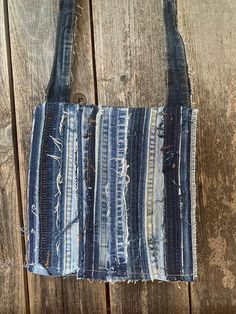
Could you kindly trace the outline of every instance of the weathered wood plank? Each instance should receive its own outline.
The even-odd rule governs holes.
[[[198,175],[198,222],[197,226],[198,242],[198,280],[191,285],[191,295],[192,313],[236,313],[236,284],[235,280],[236,272],[236,184],[235,176],[236,172],[236,96],[235,92],[236,76],[236,1],[196,1],[192,0],[188,1],[179,0],[179,23],[184,40],[188,44],[186,45],[193,89],[193,100],[195,107],[199,108],[197,163]]]
[[[26,198],[27,176],[27,168],[30,140],[30,133],[32,122],[32,110],[35,104],[42,102],[44,99],[44,93],[49,79],[52,63],[54,51],[56,22],[59,1],[55,0],[48,1],[44,0],[39,1],[33,0],[21,0],[17,1],[9,0],[10,24],[11,45],[12,49],[14,88],[16,103],[16,113],[18,134],[19,156],[21,184],[22,191],[25,222],[26,224]],[[77,281],[73,278],[59,279],[61,278],[46,278],[39,276],[28,274],[29,284],[30,309],[32,313],[63,313],[65,309],[69,313],[86,312],[97,312],[97,308],[100,309],[100,313],[104,313],[106,309],[105,297],[105,285],[91,284],[89,282]],[[74,80],[72,92],[72,98],[76,98],[77,91],[86,95],[89,101],[94,101],[94,87],[92,61],[85,62],[92,59],[91,55],[90,18],[89,20],[88,1],[81,0],[78,5],[84,9],[79,9],[80,20],[81,43],[79,37],[77,43],[80,47],[74,61],[75,65],[78,64],[79,69],[74,71]],[[91,301],[94,295],[98,297],[92,302]]]
[[[156,283],[146,282],[140,282],[135,284],[133,283],[126,284],[124,283],[117,283],[110,286],[110,293],[111,313],[119,314],[126,313],[141,313],[145,314],[150,313],[189,313],[189,302],[187,293],[188,287],[188,283],[183,283],[178,285],[177,283],[155,282]]]
[[[27,169],[29,152],[32,111],[34,105],[40,102],[44,99],[44,90],[48,80],[53,57],[53,48],[55,40],[56,17],[57,11],[56,1],[9,1],[9,11],[10,31],[13,73],[17,128],[18,138],[19,160],[22,200],[24,212],[24,224],[27,225],[26,206],[27,180]],[[29,296],[30,302],[30,311],[33,313],[56,313],[62,313],[63,306],[62,287],[60,278],[51,279],[33,275],[28,273]]]
[[[95,99],[93,62],[92,52],[91,33],[90,7],[89,0],[78,0],[76,8],[76,25],[74,34],[73,53],[72,73],[71,80],[71,100],[77,103],[78,99],[78,94],[84,95],[88,103],[94,103]]]
[[[137,0],[136,1],[120,0],[115,2],[98,0],[93,2],[95,45],[95,54],[97,74],[98,98],[101,104],[132,106],[158,106],[164,104],[166,99],[166,71],[167,67],[165,53],[165,45],[164,24],[161,4],[160,0],[156,1],[152,0],[147,3]]]
[[[64,278],[63,281],[64,308],[64,313],[82,313],[80,314],[89,313],[87,314],[94,313],[103,314],[107,313],[106,297],[105,290],[105,284],[103,283],[90,282],[86,280],[78,280],[74,278]]]
[[[9,48],[7,41],[9,41],[7,29],[8,27],[8,19],[6,7],[2,0],[0,3],[0,79],[1,83],[0,104],[0,114],[1,118],[0,123],[0,241],[1,251],[0,274],[1,287],[0,292],[0,313],[26,313],[26,304],[25,291],[27,291],[24,280],[22,250],[23,245],[20,233],[20,225],[19,206],[17,194],[16,169],[14,159],[14,151],[12,137],[13,136],[12,121],[10,87],[10,75],[8,65],[10,61]]]
[[[93,11],[96,67],[98,94],[98,100],[101,105],[144,106],[159,106],[164,104],[166,100],[166,79],[167,61],[165,55],[165,43],[162,1],[153,0],[146,2],[135,0],[121,0],[114,2],[107,0],[93,1]],[[110,285],[111,313],[174,313],[189,313],[188,284],[181,284],[173,283],[169,284],[156,282],[152,283],[116,283]]]

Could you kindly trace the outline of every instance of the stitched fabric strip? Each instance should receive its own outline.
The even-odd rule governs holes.
[[[111,280],[174,280],[193,281],[196,272],[195,235],[195,183],[194,174],[195,164],[194,159],[196,111],[189,107],[181,106],[178,114],[180,118],[177,158],[177,165],[171,163],[171,167],[177,167],[178,183],[169,178],[168,185],[177,187],[178,195],[176,207],[178,211],[165,205],[167,173],[166,169],[165,148],[165,111],[164,107],[154,108],[129,108],[86,106],[67,103],[46,103],[36,107],[34,113],[31,151],[29,170],[28,211],[29,215],[28,230],[27,269],[37,274],[59,276],[74,275],[80,278]],[[173,219],[177,214],[180,219]],[[178,229],[178,238],[175,237]]]

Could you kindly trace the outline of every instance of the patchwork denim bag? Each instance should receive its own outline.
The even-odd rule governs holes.
[[[168,95],[165,107],[147,108],[127,108],[78,104],[69,102],[71,59],[73,38],[75,7],[74,0],[60,0],[55,57],[45,103],[36,106],[33,116],[33,126],[28,178],[28,220],[27,269],[36,274],[51,276],[60,276],[73,275],[79,278],[97,279],[109,281],[140,280],[192,281],[196,276],[195,201],[195,135],[197,111],[191,108],[190,91],[184,47],[176,26],[175,16],[176,8],[173,0],[164,0],[164,15],[166,23],[168,70]]]

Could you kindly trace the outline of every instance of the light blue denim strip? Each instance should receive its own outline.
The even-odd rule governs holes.
[[[66,126],[65,130],[66,146],[65,155],[64,159],[65,163],[64,175],[62,179],[63,181],[63,187],[65,192],[64,205],[64,223],[65,227],[63,246],[64,244],[64,265],[63,274],[69,274],[77,271],[78,265],[78,230],[79,226],[78,219],[78,205],[77,182],[77,137],[77,109],[74,105],[70,105],[64,109],[62,117]],[[67,226],[71,226],[68,228]]]
[[[164,264],[164,248],[163,243],[165,239],[164,236],[164,205],[163,207],[164,199],[164,178],[162,174],[162,167],[163,155],[162,151],[163,143],[163,137],[158,136],[160,127],[163,123],[163,107],[152,110],[151,115],[150,126],[148,140],[148,145],[147,162],[148,168],[147,173],[145,202],[146,206],[146,234],[148,246],[148,261],[150,272],[150,277],[155,278],[165,279]]]

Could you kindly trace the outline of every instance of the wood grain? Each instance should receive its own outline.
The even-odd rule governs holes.
[[[179,284],[175,283],[157,282],[140,282],[136,283],[118,283],[110,285],[110,295],[111,313],[119,314],[126,313],[144,314],[155,313],[189,313],[189,301],[187,292],[188,290],[188,283],[183,283]]]
[[[236,4],[232,1],[221,0],[215,1],[178,0],[178,25],[186,47],[193,93],[193,104],[199,111],[197,155],[198,191],[197,213],[198,257],[198,280],[192,284],[189,292],[188,284],[150,282],[110,284],[110,304],[106,304],[106,295],[105,284],[80,281],[70,277],[64,279],[56,278],[49,278],[28,274],[30,313],[105,313],[110,309],[111,313],[222,313],[236,313],[236,184],[235,177],[236,161],[235,157],[236,145]],[[97,95],[100,104],[131,106],[158,106],[164,104],[166,99],[166,68],[164,26],[161,13],[161,0],[144,2],[140,0],[100,0],[92,1],[95,51],[94,56],[91,41],[91,16],[89,0],[79,0],[77,13],[78,20],[74,51],[71,99],[76,102],[83,94],[89,103],[94,103]],[[58,0],[8,0],[9,8],[10,33],[16,117],[22,203],[24,210],[24,220],[26,225],[26,202],[27,168],[32,120],[32,110],[34,105],[44,100],[44,93],[50,74],[54,51],[56,20],[58,5]],[[22,244],[19,231],[20,226],[19,211],[21,207],[17,198],[17,187],[13,145],[12,140],[12,121],[7,58],[3,5],[3,0],[0,6],[0,70],[1,80],[0,107],[0,164],[1,262],[0,266],[1,291],[0,313],[27,313],[23,268]],[[93,60],[96,66],[95,73],[93,67]]]
[[[89,0],[78,0],[76,8],[76,25],[74,34],[73,53],[72,61],[71,90],[71,101],[78,102],[78,94],[83,94],[89,104],[95,102],[94,76],[92,48],[91,20],[90,19],[91,14]]]
[[[15,104],[17,127],[20,176],[21,185],[22,203],[24,211],[24,224],[27,225],[26,206],[27,180],[27,170],[30,142],[30,137],[33,106],[44,100],[44,92],[50,72],[53,56],[53,48],[55,40],[56,17],[57,11],[56,1],[9,1],[9,10],[10,32],[12,58]],[[63,305],[61,278],[54,279],[37,276],[28,273],[29,296],[30,304],[30,311],[34,313],[62,313]]]
[[[166,77],[167,61],[165,55],[165,43],[162,1],[153,0],[146,2],[138,0],[121,0],[114,2],[107,0],[95,0],[93,4],[93,13],[97,83],[98,100],[100,105],[117,105],[138,107],[143,106],[159,106],[165,104],[166,98]],[[110,303],[111,313],[189,313],[188,284],[181,284],[173,283],[169,284],[156,282],[152,283],[118,283],[110,284]]]
[[[22,241],[20,231],[20,217],[18,211],[18,201],[17,192],[16,171],[14,157],[14,151],[12,138],[13,135],[10,90],[10,75],[8,66],[10,57],[7,43],[9,39],[7,35],[6,28],[8,28],[8,24],[7,11],[2,0],[0,3],[0,79],[1,83],[0,104],[0,114],[1,118],[0,123],[0,245],[1,249],[0,276],[1,287],[0,292],[0,313],[26,313],[26,301],[24,275],[22,252]]]
[[[178,0],[179,23],[186,46],[193,90],[193,102],[195,107],[199,108],[198,138],[197,161],[198,185],[197,231],[198,239],[198,280],[191,285],[191,295],[192,313],[236,313],[236,284],[235,280],[236,272],[236,175],[236,95],[235,91],[236,79],[236,3],[232,1],[193,1]]]
[[[26,225],[26,199],[27,177],[27,169],[30,141],[30,135],[32,123],[32,109],[38,103],[44,101],[44,96],[50,74],[54,52],[55,35],[58,7],[59,2],[55,0],[48,1],[44,0],[21,0],[17,1],[9,0],[10,33],[11,41],[14,87],[18,138],[20,173],[25,223]],[[31,313],[64,313],[65,309],[69,313],[94,312],[98,313],[97,309],[103,314],[106,310],[105,285],[95,284],[91,284],[85,281],[78,281],[73,278],[49,278],[28,274],[30,307]],[[74,62],[76,69],[76,63],[80,68],[78,73],[74,72],[74,78],[72,91],[75,95],[77,90],[85,94],[88,99],[94,101],[94,87],[92,61],[86,62],[86,60],[92,60],[91,51],[90,22],[88,1],[81,0],[78,4],[81,8],[79,9],[80,21],[79,26],[82,33],[81,49],[77,50]],[[94,296],[98,296],[92,302],[91,300]],[[78,39],[77,45],[81,44]],[[84,67],[82,62],[86,63]],[[86,302],[89,298],[90,302]],[[72,95],[72,98],[77,96]]]
[[[139,0],[120,0],[115,2],[98,0],[93,2],[94,29],[95,45],[95,55],[97,78],[98,98],[101,105],[146,106],[159,106],[165,103],[166,97],[166,73],[167,67],[165,53],[165,47],[164,24],[161,4],[161,0],[144,2]]]

